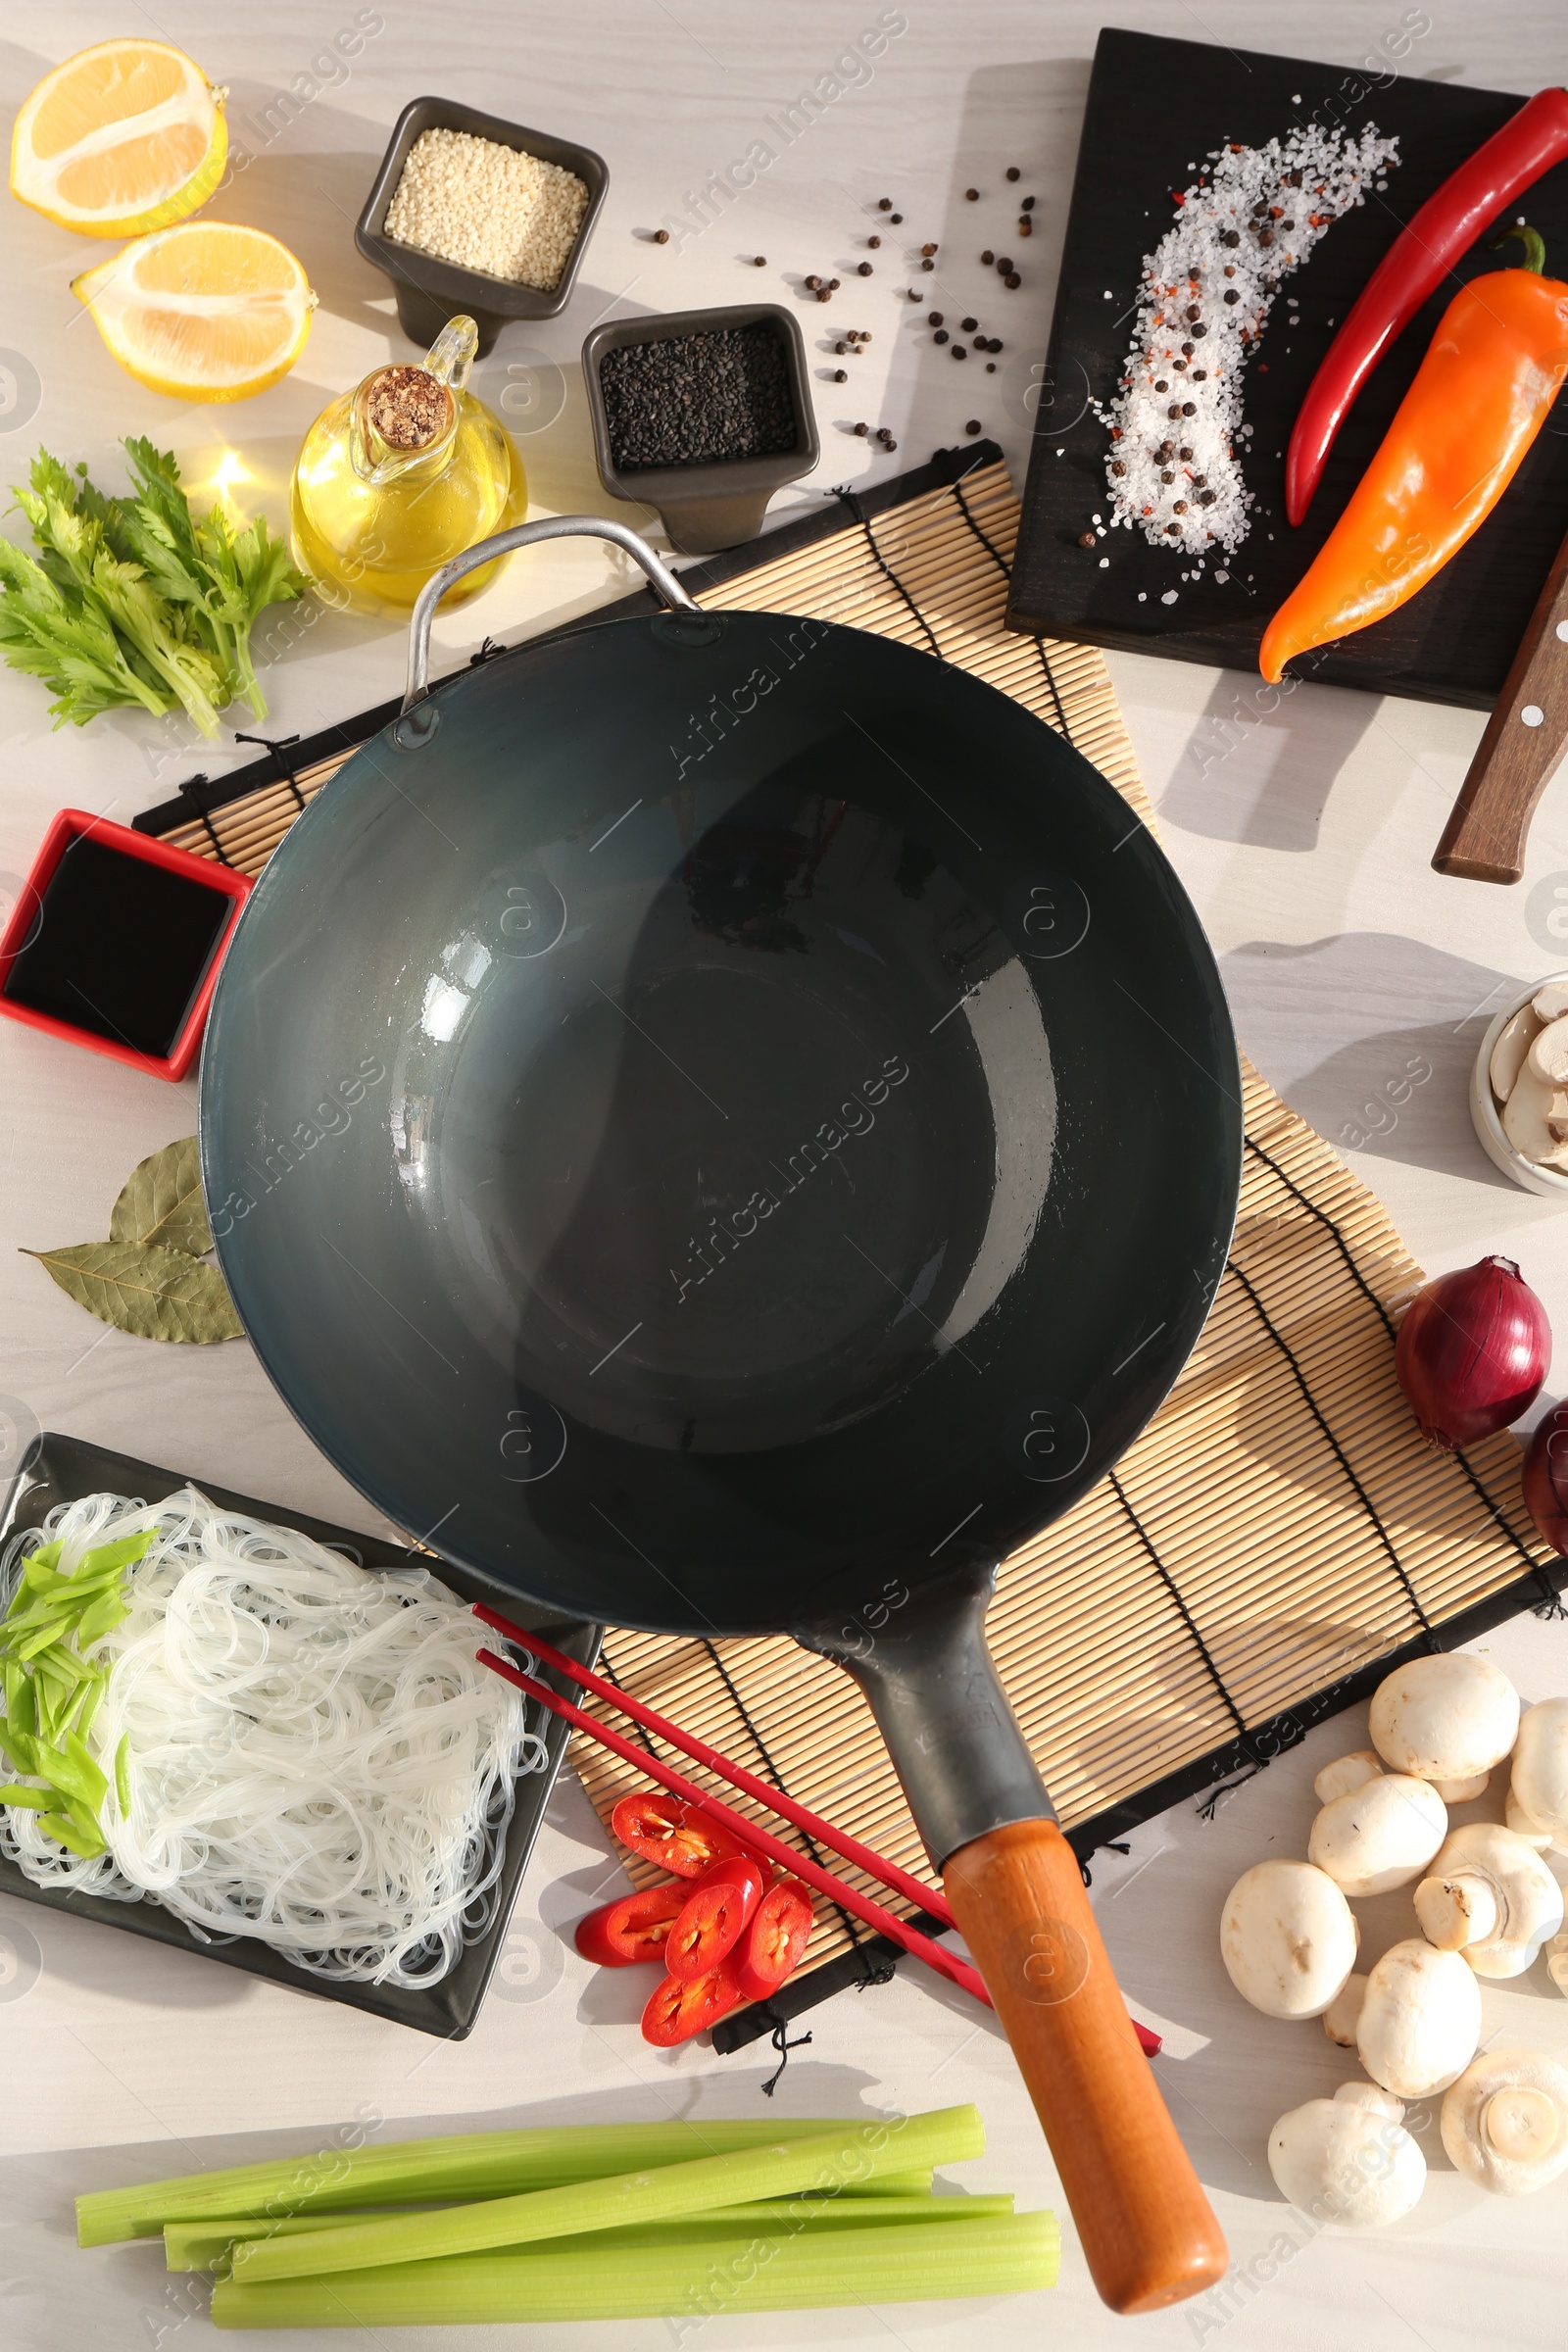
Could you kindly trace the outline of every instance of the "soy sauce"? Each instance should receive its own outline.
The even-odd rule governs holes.
[[[67,848],[43,892],[38,923],[11,967],[4,994],[12,1001],[155,1057],[169,1056],[179,1038],[235,902],[226,894],[82,835]]]

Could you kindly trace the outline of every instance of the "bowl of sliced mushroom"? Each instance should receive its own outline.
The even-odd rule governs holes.
[[[1568,1194],[1568,972],[1533,982],[1494,1018],[1483,1038],[1471,1079],[1471,1112],[1478,1139],[1494,1163],[1523,1189],[1545,1197]]]
[[[1220,1921],[1221,1958],[1238,1993],[1269,2017],[1298,2024],[1316,2018],[1330,2042],[1354,2055],[1365,2077],[1282,2115],[1268,2137],[1268,2162],[1283,2195],[1320,2221],[1350,2230],[1382,2227],[1408,2214],[1423,2194],[1427,2168],[1404,2127],[1405,2102],[1442,2100],[1441,2140],[1456,2170],[1493,2194],[1529,2194],[1568,2171],[1568,2065],[1544,2051],[1480,2049],[1489,2036],[1482,1996],[1490,1980],[1518,1980],[1536,1967],[1568,1996],[1568,1950],[1562,1886],[1545,1853],[1568,1858],[1568,1697],[1523,1708],[1510,1680],[1485,1655],[1442,1651],[1405,1660],[1382,1681],[1368,1708],[1370,1746],[1325,1764],[1312,1785],[1319,1806],[1301,1858],[1274,1855],[1253,1865],[1229,1892]],[[1352,1900],[1397,1890],[1411,1900],[1410,1931],[1379,1954],[1364,1953]],[[1488,1796],[1506,1819],[1449,1824],[1448,1808]],[[1539,1017],[1525,1051],[1549,1023]]]

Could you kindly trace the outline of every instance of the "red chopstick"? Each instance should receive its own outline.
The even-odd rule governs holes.
[[[748,1844],[842,1906],[989,2006],[990,2000],[978,1972],[969,1963],[924,1936],[866,1895],[793,1849],[761,1826],[746,1818],[656,1757],[649,1756],[610,1727],[489,1650],[479,1649],[478,1660],[575,1728],[606,1746],[675,1794],[699,1807]],[[519,1633],[516,1637],[525,1647],[531,1647],[534,1636]]]
[[[473,1613],[491,1628],[612,1705],[615,1709],[863,1870],[866,1874],[910,1900],[951,1930],[956,1923],[942,1889],[930,1886],[731,1760],[713,1746],[659,1713],[643,1701],[559,1650],[532,1630],[520,1628],[484,1604],[474,1604]]]

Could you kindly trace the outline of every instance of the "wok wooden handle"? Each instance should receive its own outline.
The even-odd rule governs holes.
[[[1123,2315],[1150,2311],[1200,2292],[1226,2274],[1227,2246],[1140,2047],[1086,1895],[1077,1860],[1054,1821],[1040,1819],[1003,1826],[957,1850],[944,1866],[943,1887],[996,2007],[1047,2135],[1097,2289],[1106,2304]]]
[[[1431,862],[1441,874],[1505,884],[1517,882],[1523,874],[1526,842],[1533,811],[1568,742],[1568,540],[1564,539]]]

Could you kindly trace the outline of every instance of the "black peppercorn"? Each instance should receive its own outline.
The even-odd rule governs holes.
[[[1157,379],[1153,387],[1156,393],[1165,393],[1170,389],[1167,379]]]
[[[1192,446],[1183,444],[1179,448],[1177,454],[1180,460],[1185,463],[1192,461],[1195,453]]]
[[[952,348],[952,356],[956,360],[963,360],[967,355],[965,346],[955,343]]]
[[[1093,530],[1085,530],[1078,538],[1077,543],[1082,549],[1093,549],[1096,544],[1096,536]]]
[[[979,195],[978,189],[972,187],[965,190],[965,199],[968,201],[978,201]]]
[[[891,220],[893,224],[898,224],[902,223],[904,217],[901,213],[895,212],[891,216]]]
[[[922,260],[920,265],[922,271],[931,272],[934,269],[934,261],[928,257]]]
[[[831,299],[831,291],[829,287],[823,286],[817,292],[815,298],[819,303],[828,303]]]
[[[1180,536],[1180,525],[1173,522],[1165,525],[1165,531],[1166,535]]]
[[[1217,495],[1212,489],[1204,489],[1200,495],[1200,504],[1205,507],[1214,503]]]
[[[1005,172],[1006,179],[1010,182],[1016,182],[1022,176],[1019,169],[1015,167],[1008,167]]]
[[[858,339],[862,343],[868,343],[872,338],[869,330],[860,330]]]
[[[1183,413],[1180,405],[1172,403],[1167,411],[1168,417],[1178,418]]]
[[[1199,368],[1192,370],[1192,380],[1195,382],[1206,380],[1207,369]]]
[[[1240,233],[1235,230],[1229,230],[1223,233],[1220,241],[1225,247],[1234,249],[1240,245],[1241,240]]]
[[[817,291],[823,282],[818,274],[812,274],[807,276],[804,282],[807,290]]]
[[[887,452],[891,454],[897,449],[898,445],[895,439],[890,436],[886,440],[884,445]]]
[[[1239,292],[1234,288],[1230,288],[1225,291],[1224,300],[1227,305],[1235,305],[1240,301],[1241,297]]]
[[[983,428],[979,419],[971,419],[966,423],[965,432],[972,436],[978,435]]]
[[[836,277],[828,279],[827,284],[830,290],[838,290],[842,282]]]
[[[863,276],[869,276],[873,271],[873,266],[866,260],[858,266],[858,273]]]
[[[840,368],[833,372],[832,381],[842,383],[848,380],[847,371]]]
[[[949,335],[947,329],[938,329],[933,338],[934,342],[940,345],[945,345],[949,340]]]
[[[669,242],[669,230],[662,228],[654,233],[653,241],[662,244]]]
[[[1173,503],[1173,512],[1177,514],[1185,514],[1188,510],[1188,503],[1184,500],[1179,500]]]
[[[766,266],[766,260],[765,256],[759,255],[754,258],[754,266],[758,268],[761,268]]]
[[[917,303],[923,300],[922,290],[911,287],[906,290],[908,300]]]
[[[977,325],[977,320],[972,317],[968,317],[960,321],[961,329],[966,332],[973,332]]]
[[[929,315],[929,322],[934,327],[943,326],[945,314],[934,310]]]
[[[981,266],[990,267],[995,263],[994,251],[987,249],[980,255]]]
[[[1000,257],[997,261],[995,266],[999,274],[1004,275],[1011,271],[1013,266],[1010,258]]]
[[[1022,283],[1021,274],[1015,270],[1008,273],[1004,280],[1004,285],[1010,290],[1016,290]]]
[[[927,242],[921,246],[921,254],[926,257],[934,257],[938,250],[937,242]]]
[[[1168,440],[1161,443],[1154,453],[1157,460],[1162,463],[1168,461],[1173,454],[1173,444]]]
[[[1118,460],[1112,462],[1110,468],[1111,474],[1116,477],[1121,477],[1125,475],[1126,471],[1125,464]]]
[[[1257,240],[1260,247],[1271,247],[1274,241],[1274,233],[1271,228],[1264,227],[1259,230]]]
[[[1190,321],[1196,321],[1201,315],[1200,306],[1195,303],[1188,306],[1185,313],[1186,318]]]
[[[873,234],[867,238],[867,244],[870,249],[880,249],[882,240],[879,235]]]
[[[996,363],[988,361],[986,364],[986,372],[996,372]]]
[[[1017,223],[1017,234],[1021,237],[1026,238],[1032,235],[1032,226],[1028,217],[1023,217]]]
[[[851,347],[849,343],[841,340],[835,346],[835,352],[837,356],[843,356],[847,354]]]
[[[1182,404],[1180,413],[1185,416],[1197,414],[1196,403],[1189,401]]]
[[[1032,212],[1036,205],[1036,197],[1032,194],[1021,198],[1021,210],[1026,213]]]
[[[854,432],[858,437],[865,437],[869,430],[868,425],[861,420],[854,426]]]
[[[878,209],[884,212],[889,212],[892,208],[892,200],[885,196],[878,200]]]
[[[1187,340],[1182,343],[1181,349],[1184,356],[1190,358],[1194,352],[1195,346],[1191,340]]]
[[[994,354],[1002,351],[1004,346],[1001,338],[993,336],[990,340],[989,348]]]

